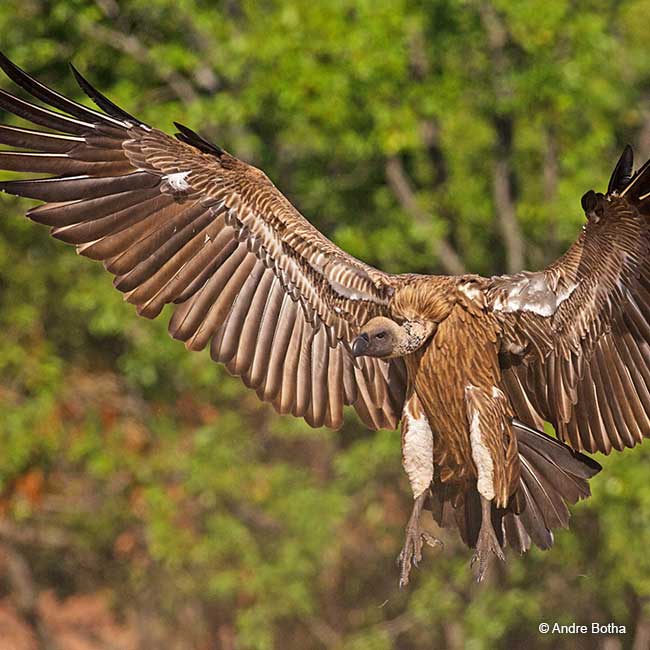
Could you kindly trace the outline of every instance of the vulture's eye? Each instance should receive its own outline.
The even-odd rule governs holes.
[[[376,338],[379,339],[383,339],[385,336],[385,332],[380,332],[376,334]]]

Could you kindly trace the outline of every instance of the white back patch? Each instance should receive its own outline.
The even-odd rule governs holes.
[[[481,299],[480,302],[483,302],[483,295],[481,291],[470,283],[466,282],[459,285],[459,290],[471,300],[477,300]]]
[[[406,402],[403,414],[404,419],[402,425],[403,432],[402,445],[402,463],[412,488],[414,498],[418,497],[428,489],[433,479],[433,434],[425,414],[418,418],[414,417],[409,408],[410,400]],[[410,399],[417,399],[416,396]]]
[[[564,287],[558,287],[556,291],[550,287],[543,271],[530,275],[510,284],[506,294],[497,298],[493,306],[494,310],[509,313],[517,311],[529,311],[544,317],[549,317],[553,315],[561,304],[570,297],[578,285],[574,282]]]

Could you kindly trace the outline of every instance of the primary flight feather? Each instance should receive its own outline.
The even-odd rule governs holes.
[[[587,192],[581,201],[588,221],[570,250],[544,271],[499,277],[394,275],[384,273],[346,254],[315,229],[262,173],[178,123],[175,138],[146,125],[105,98],[72,68],[78,83],[101,110],[87,108],[46,87],[0,55],[0,67],[16,83],[48,108],[0,90],[0,108],[46,130],[0,125],[0,143],[16,149],[0,151],[0,170],[46,174],[44,178],[0,182],[2,191],[44,202],[27,213],[32,220],[51,226],[52,236],[75,245],[79,253],[101,262],[115,276],[114,284],[144,317],[154,318],[168,302],[175,305],[169,333],[195,351],[209,346],[211,355],[278,411],[302,417],[313,426],[340,427],[344,405],[351,405],[369,428],[394,428],[401,422],[403,462],[415,499],[400,560],[400,584],[407,584],[411,567],[421,559],[422,544],[438,542],[420,529],[421,511],[427,506],[440,526],[458,528],[463,540],[475,550],[478,577],[482,579],[492,554],[502,558],[505,545],[523,553],[533,544],[550,548],[554,528],[568,526],[568,505],[589,495],[588,481],[601,467],[583,453],[632,447],[650,434],[650,168],[647,163],[634,174],[632,152],[627,146],[614,171],[606,194]],[[553,424],[559,439],[543,433],[544,422]]]

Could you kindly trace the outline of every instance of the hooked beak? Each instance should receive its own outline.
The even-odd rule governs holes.
[[[370,342],[368,334],[362,332],[354,341],[352,347],[352,353],[355,358],[363,355],[367,349]]]

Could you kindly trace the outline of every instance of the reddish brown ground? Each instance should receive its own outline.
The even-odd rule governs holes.
[[[65,600],[58,600],[52,592],[48,591],[40,594],[38,598],[38,610],[42,623],[39,640],[39,631],[21,617],[14,606],[6,599],[0,600],[0,650],[135,650],[137,646],[137,636],[134,629],[127,624],[118,622],[112,613],[108,597],[100,593],[71,597]]]

